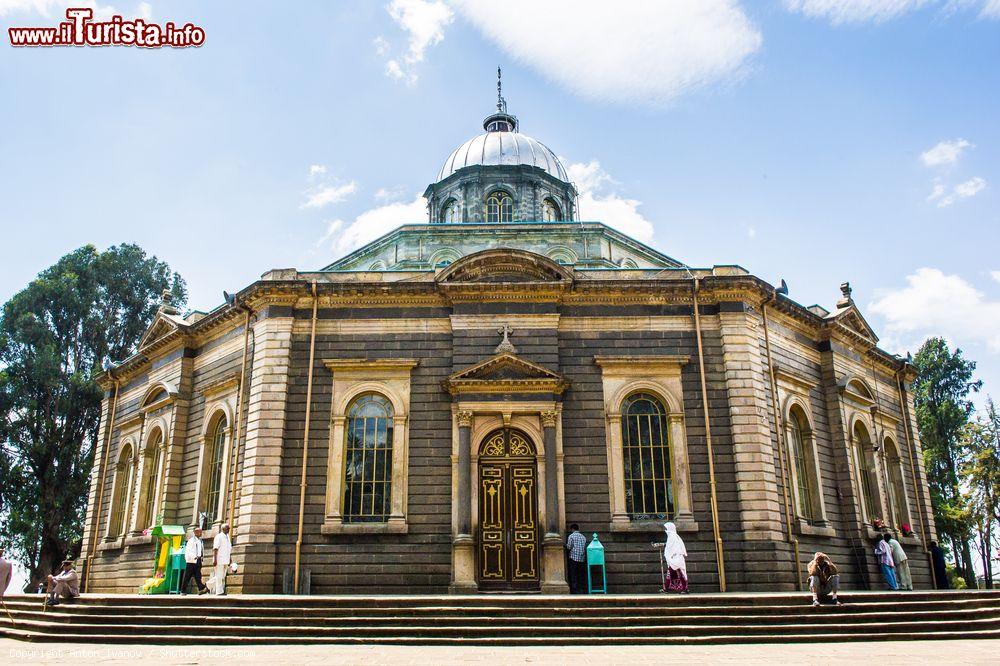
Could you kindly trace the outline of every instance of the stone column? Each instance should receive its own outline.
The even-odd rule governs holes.
[[[567,594],[569,590],[566,580],[564,543],[559,532],[559,467],[557,457],[557,427],[558,411],[541,411],[545,467],[545,477],[544,481],[546,495],[545,504],[546,522],[543,543],[543,578],[540,592],[550,594]]]
[[[472,413],[467,411],[461,411],[457,413],[458,429],[458,486],[456,496],[458,521],[456,538],[471,537],[471,429]]]
[[[280,573],[277,568],[277,537],[280,481],[289,380],[290,356],[293,318],[289,316],[263,318],[254,325],[255,349],[246,411],[245,452],[241,464],[243,475],[238,491],[236,515],[229,518],[235,522],[234,559],[243,565],[242,575],[237,577],[240,593],[271,594],[278,588]]]
[[[456,525],[453,546],[452,580],[448,591],[453,594],[461,594],[474,593],[478,591],[475,574],[475,541],[472,535],[471,514],[471,429],[473,414],[469,411],[457,411],[455,415],[457,428],[456,487],[452,497],[455,505]]]
[[[674,521],[680,528],[690,526],[695,528],[690,480],[690,470],[686,439],[684,431],[684,418],[682,414],[672,414],[668,416],[669,428],[669,434],[672,456],[675,511]]]

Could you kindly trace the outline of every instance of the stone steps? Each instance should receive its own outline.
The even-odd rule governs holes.
[[[855,593],[842,595],[846,606],[812,608],[808,594],[648,596],[550,596],[488,595],[457,597],[308,597],[248,596],[232,597],[93,595],[42,612],[40,596],[6,597],[6,605],[17,623],[13,627],[5,615],[0,616],[0,634],[24,640],[121,643],[153,641],[174,644],[251,644],[334,643],[510,645],[605,644],[668,644],[807,641],[897,640],[936,638],[1000,637],[1000,592],[916,593]]]

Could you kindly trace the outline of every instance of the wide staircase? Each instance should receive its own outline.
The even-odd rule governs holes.
[[[280,596],[171,596],[87,595],[75,601],[44,610],[40,596],[7,596],[0,623],[0,635],[31,641],[199,644],[304,644],[313,643],[513,645],[600,644],[687,644],[987,638],[1000,638],[1000,592],[912,592],[906,593],[858,592],[841,595],[845,605],[812,607],[808,594],[695,594],[684,596],[541,596],[537,595],[284,597]]]

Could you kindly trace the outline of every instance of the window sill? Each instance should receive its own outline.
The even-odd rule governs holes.
[[[149,544],[153,543],[153,537],[149,534],[143,534],[140,532],[125,537],[124,542],[125,547],[131,546]]]
[[[99,544],[97,548],[98,552],[118,550],[122,549],[126,543],[124,537],[113,537],[111,538],[106,538],[103,543]]]
[[[408,525],[405,521],[399,520],[393,520],[383,523],[345,523],[341,521],[333,520],[326,520],[321,528],[322,534],[327,535],[350,534],[404,534],[408,533]]]
[[[807,536],[835,537],[837,533],[835,529],[827,525],[812,524],[800,518],[798,522],[797,530],[800,535]]]
[[[663,524],[669,521],[663,520],[621,521],[614,521],[609,524],[609,530],[612,532],[630,532],[634,533],[643,532],[647,533],[652,532],[659,533],[663,533]],[[676,525],[678,533],[693,533],[698,531],[699,527],[697,522],[691,519],[676,519],[672,521]]]
[[[914,546],[922,546],[923,543],[919,536],[915,534],[910,536],[900,536],[898,539],[900,542],[902,544]]]

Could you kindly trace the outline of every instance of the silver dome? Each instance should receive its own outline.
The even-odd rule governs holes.
[[[488,131],[465,142],[451,153],[438,174],[437,181],[439,182],[464,167],[482,165],[525,165],[534,166],[542,169],[554,177],[565,182],[569,181],[566,171],[554,153],[542,143],[528,136],[515,131]]]

